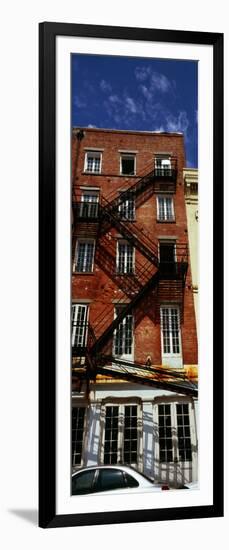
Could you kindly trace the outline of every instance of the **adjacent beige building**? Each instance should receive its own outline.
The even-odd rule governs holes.
[[[190,261],[192,277],[192,283],[194,302],[196,318],[197,328],[198,332],[198,170],[195,168],[185,168],[183,171],[185,200],[187,216],[188,233],[189,243],[190,257]]]

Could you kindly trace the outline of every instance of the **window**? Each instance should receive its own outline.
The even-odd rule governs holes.
[[[86,328],[87,326],[87,305],[72,304],[72,346],[80,347],[84,347],[86,342],[87,332]]]
[[[116,464],[118,460],[118,433],[119,411],[119,406],[110,406],[106,408],[105,430],[104,443],[104,464]]]
[[[93,488],[95,475],[96,470],[90,470],[88,471],[79,473],[72,477],[72,495],[88,494],[89,493],[93,492]]]
[[[181,344],[180,321],[180,312],[178,306],[162,306],[160,310],[161,324],[161,337],[162,359],[162,365],[164,365],[177,368],[182,367],[182,353]]]
[[[178,307],[166,307],[162,306],[161,309],[161,323],[162,345],[162,355],[180,355],[181,351],[180,325],[180,315]]]
[[[160,462],[169,462],[173,461],[173,451],[172,432],[171,419],[170,404],[162,404],[158,406],[158,413],[159,435],[159,450],[160,454],[159,455]]]
[[[136,171],[136,158],[135,154],[121,154],[120,161],[120,174],[123,175],[135,175]]]
[[[80,212],[80,217],[89,218],[97,218],[98,216],[99,197],[99,193],[98,192],[88,191],[84,191],[81,197]]]
[[[116,464],[119,462],[134,465],[138,464],[139,440],[140,433],[139,430],[139,407],[136,405],[123,405],[112,405],[106,406],[104,440],[104,445],[103,460],[104,464]]]
[[[138,481],[129,474],[126,471],[125,473],[126,483],[127,487],[131,488],[134,487],[138,487],[139,485]]]
[[[159,196],[157,198],[157,219],[160,221],[173,221],[174,219],[174,210],[173,197]]]
[[[192,460],[192,452],[191,439],[190,424],[189,403],[171,403],[169,404],[162,404],[158,405],[158,419],[159,441],[159,462],[188,462]]]
[[[85,155],[85,163],[84,170],[88,172],[95,173],[101,173],[101,153],[96,151],[87,151]]]
[[[85,411],[85,407],[79,407],[75,408],[72,408],[72,466],[81,465],[82,459],[82,455],[83,439],[84,433]]]
[[[172,174],[171,163],[171,159],[169,156],[165,155],[161,155],[155,158],[155,175],[159,177],[170,177]]]
[[[160,264],[173,264],[176,260],[176,243],[173,241],[169,240],[169,241],[164,240],[159,242],[159,250]]]
[[[169,240],[168,241],[164,240],[159,242],[159,249],[160,273],[166,278],[173,278],[177,276],[178,272],[177,260],[176,255],[176,242]]]
[[[93,266],[94,252],[95,244],[94,240],[78,240],[76,246],[76,252],[75,263],[73,267],[73,270],[77,272],[92,272],[93,270]]]
[[[134,247],[128,243],[124,241],[118,241],[117,244],[117,260],[116,265],[117,269],[117,273],[125,274],[129,274],[134,273]]]
[[[190,424],[189,413],[189,409],[188,404],[181,403],[183,404],[177,404],[176,406],[177,420],[178,442],[179,460],[184,461],[188,461],[192,459],[191,452]]]
[[[128,314],[125,318],[121,320],[118,326],[114,331],[113,352],[115,356],[120,357],[127,358],[131,359],[133,352],[133,318],[132,314]],[[116,307],[115,312],[115,317],[120,313],[120,307]]]
[[[120,199],[122,202],[121,201],[118,207],[118,211],[120,219],[124,220],[128,220],[130,221],[135,219],[135,199],[133,195],[129,194],[126,199],[122,201],[122,193],[120,195]],[[126,196],[126,192],[124,195]]]
[[[101,491],[113,490],[118,489],[122,489],[126,488],[125,481],[125,479],[122,471],[117,469],[106,469],[102,470],[98,470],[98,490]]]

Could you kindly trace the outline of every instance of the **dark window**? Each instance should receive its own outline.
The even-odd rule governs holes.
[[[127,473],[125,473],[126,483],[127,487],[131,488],[132,487],[138,487],[139,485],[138,481],[129,474]]]
[[[121,174],[124,175],[134,175],[135,173],[135,155],[130,155],[126,154],[128,155],[122,155],[121,160]]]
[[[91,470],[89,471],[80,473],[73,476],[72,481],[72,494],[74,495],[81,494],[85,494],[89,493],[93,491],[93,483],[95,474],[95,470]]]
[[[175,260],[175,247],[174,243],[162,243],[161,241],[160,246],[160,262],[163,263],[173,263]]]
[[[98,483],[98,490],[101,491],[112,490],[117,489],[121,489],[125,488],[125,482],[123,474],[124,473],[120,470],[112,469],[108,468],[110,469],[99,470]]]

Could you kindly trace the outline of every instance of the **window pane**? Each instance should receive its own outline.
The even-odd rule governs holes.
[[[101,157],[100,153],[87,153],[87,157],[86,170],[90,172],[99,173],[100,171]]]
[[[129,195],[127,198],[125,192],[125,199],[124,201],[124,197],[121,193],[120,196],[120,202],[118,206],[118,209],[119,217],[124,220],[133,220],[135,217],[135,201],[134,196]]]
[[[125,484],[123,475],[122,471],[114,469],[105,469],[103,470],[99,470],[98,485],[98,490],[101,491],[111,490],[118,489],[122,488],[121,489],[125,488]]]
[[[114,353],[116,356],[131,355],[132,353],[133,328],[133,319],[132,315],[127,315],[120,323],[114,333]],[[118,316],[119,311],[117,307],[116,312]]]
[[[120,273],[133,273],[134,270],[133,265],[133,260],[134,250],[133,246],[130,245],[126,243],[118,242],[118,258],[117,271]]]
[[[73,408],[72,411],[72,464],[73,466],[81,464],[82,456],[83,433],[83,429],[85,413],[85,407],[81,407],[79,408]]]
[[[86,324],[87,310],[87,306],[85,305],[72,304],[72,346],[75,346],[82,347],[85,345],[86,335]]]
[[[188,410],[188,404],[177,404],[176,408],[177,414],[177,420],[178,428],[177,432],[178,436],[178,440],[179,460],[184,461],[191,461],[192,459],[191,447],[190,424]]]
[[[79,272],[91,272],[92,270],[93,265],[94,249],[94,242],[82,241],[81,241],[77,243],[76,252],[76,271]]]
[[[93,218],[97,218],[98,216],[98,206],[99,196],[98,194],[94,194],[84,193],[82,196],[81,200],[80,209],[80,217]]]
[[[127,487],[135,487],[139,486],[139,485],[138,481],[129,474],[127,473],[125,473],[126,483]]]
[[[137,463],[137,446],[138,442],[137,421],[137,406],[125,406],[124,427],[124,459],[125,463],[130,464]]]
[[[133,155],[123,155],[121,158],[121,173],[125,175],[134,175],[135,171],[135,156]]]
[[[172,308],[171,306],[167,308],[163,307],[161,309],[161,320],[162,336],[163,354],[180,354],[180,322],[179,309],[176,307]]]
[[[106,409],[105,429],[104,446],[104,464],[113,464],[117,463],[117,452],[118,446],[117,448],[118,440],[118,416],[119,408],[116,406],[113,407],[109,405]]]
[[[95,473],[95,470],[91,470],[91,471],[80,473],[73,476],[72,481],[72,493],[73,495],[82,494],[88,493],[92,491],[93,482]]]
[[[159,454],[160,462],[172,462],[172,439],[171,416],[171,408],[170,404],[162,404],[158,406],[159,420]]]

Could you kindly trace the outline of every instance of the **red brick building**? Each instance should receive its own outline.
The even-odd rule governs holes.
[[[72,318],[73,394],[73,467],[96,463],[108,463],[127,462],[155,477],[179,484],[184,479],[197,479],[197,436],[196,429],[197,365],[197,340],[191,276],[189,262],[187,225],[183,181],[185,158],[183,134],[173,133],[138,132],[84,128],[73,130],[72,143],[73,211],[72,252]],[[112,432],[109,424],[116,426]],[[151,425],[151,433],[145,436]],[[177,463],[180,473],[177,479]]]

